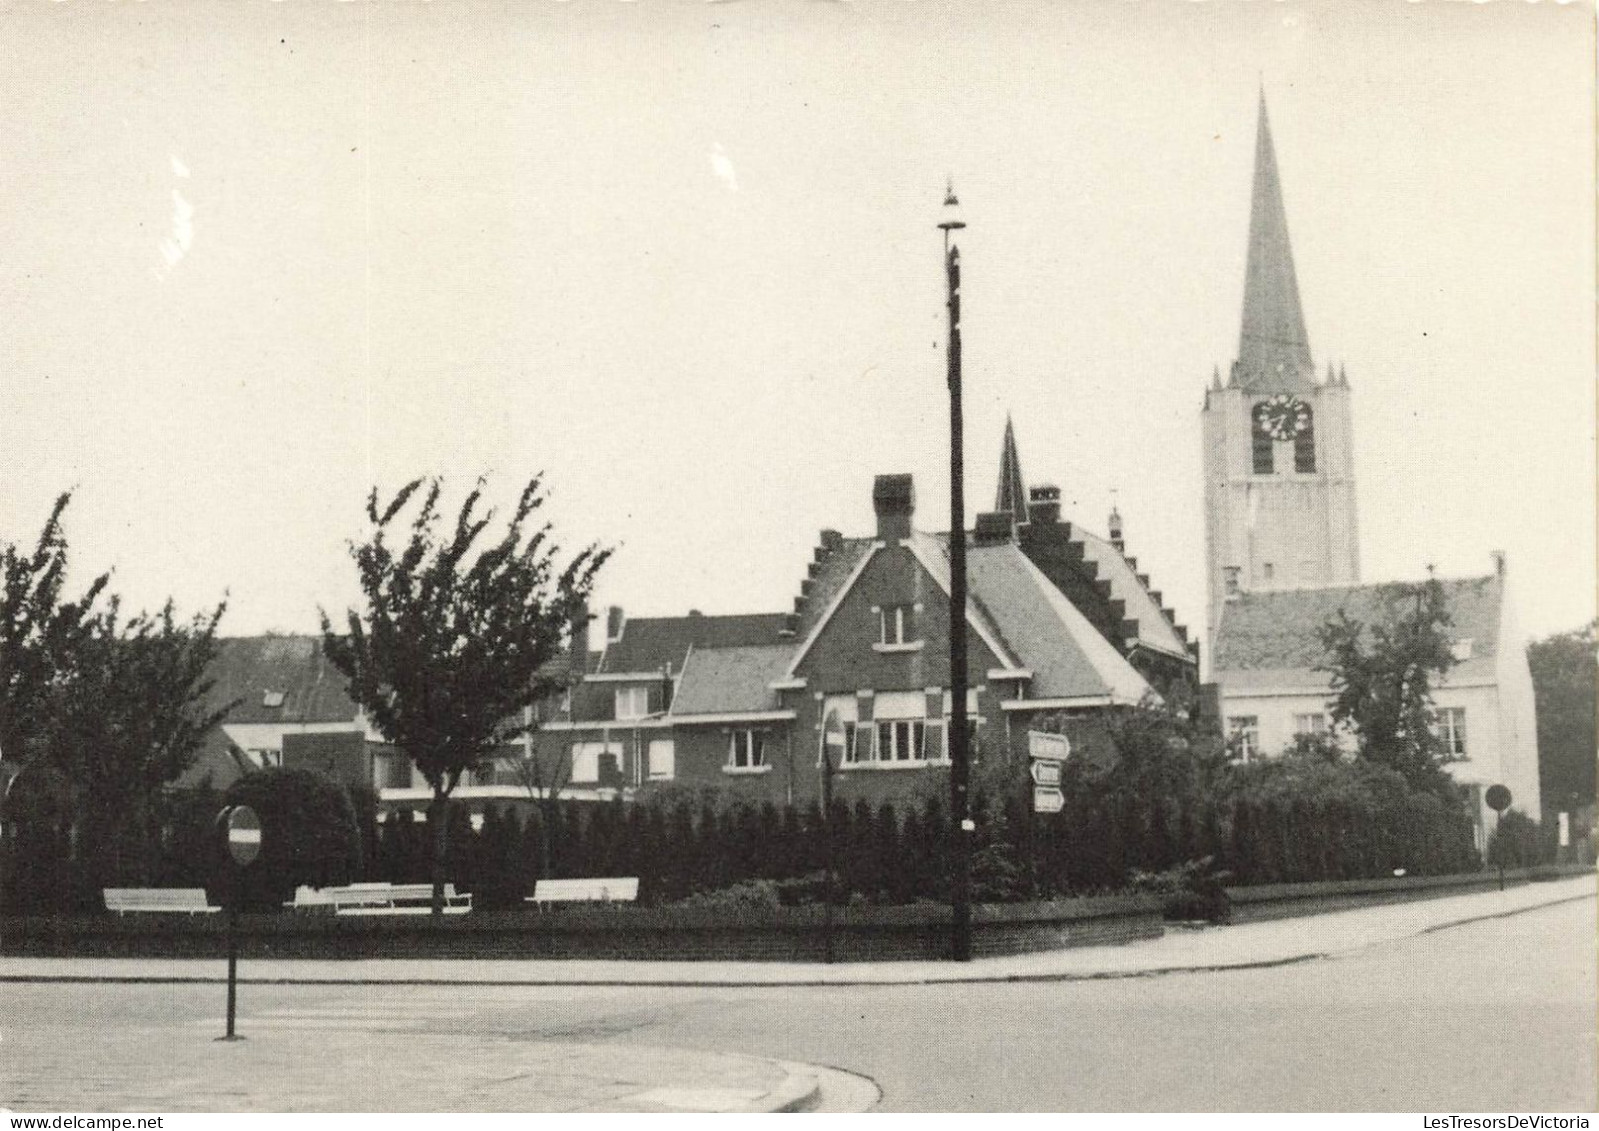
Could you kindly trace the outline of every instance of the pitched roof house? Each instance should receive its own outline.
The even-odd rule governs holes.
[[[1210,676],[1219,684],[1227,726],[1251,756],[1276,754],[1301,734],[1329,731],[1330,673],[1319,630],[1341,611],[1360,624],[1376,623],[1391,615],[1399,588],[1387,583],[1259,592],[1241,591],[1222,603]],[[1489,784],[1502,783],[1511,789],[1515,806],[1537,819],[1540,812],[1534,696],[1525,645],[1515,617],[1503,556],[1497,555],[1493,575],[1442,581],[1451,617],[1454,663],[1434,691],[1439,732],[1451,754],[1460,760],[1447,767],[1473,798],[1480,833],[1493,825],[1481,796]]]
[[[915,486],[908,475],[879,476],[872,487],[877,529],[859,538],[823,530],[791,614],[629,619],[611,609],[604,657],[572,696],[570,712],[545,723],[534,739],[543,753],[567,757],[575,784],[607,782],[621,791],[648,790],[666,782],[724,787],[748,798],[785,803],[815,799],[820,791],[820,745],[824,720],[831,717],[847,736],[835,788],[842,798],[891,799],[943,788],[938,773],[948,765],[950,535],[915,529]],[[980,757],[1017,755],[1026,748],[1028,728],[1043,714],[1066,713],[1075,741],[1092,751],[1105,745],[1097,713],[1157,696],[1173,677],[1193,679],[1197,661],[1184,633],[1119,548],[1058,521],[1058,501],[1018,502],[1023,489],[1013,430],[1007,432],[1000,491],[1008,506],[1003,515],[984,516],[967,536],[969,712]]]

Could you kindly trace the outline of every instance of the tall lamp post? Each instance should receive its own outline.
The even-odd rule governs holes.
[[[939,228],[943,231],[948,300],[949,334],[947,346],[950,407],[950,579],[949,654],[951,698],[950,735],[952,828],[954,835],[951,937],[952,960],[969,962],[971,955],[970,863],[972,834],[976,829],[968,808],[969,768],[967,692],[966,553],[964,527],[963,432],[961,389],[960,255],[953,233],[966,226],[959,213],[959,202],[949,184]]]

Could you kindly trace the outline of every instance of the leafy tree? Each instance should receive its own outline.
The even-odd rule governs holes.
[[[1541,790],[1547,799],[1546,811],[1570,810],[1595,801],[1596,719],[1599,715],[1599,664],[1596,660],[1596,647],[1599,643],[1599,621],[1578,630],[1554,635],[1527,647],[1536,703]]]
[[[211,685],[205,674],[215,654],[215,632],[225,606],[181,624],[170,601],[160,612],[124,619],[117,599],[100,606],[110,575],[101,575],[75,600],[66,598],[68,554],[62,519],[71,493],[59,495],[34,548],[26,552],[11,544],[0,545],[0,755],[17,768],[11,779],[27,774],[25,792],[55,794],[55,805],[66,811],[80,898],[109,881],[151,882],[160,838],[159,791],[191,765],[204,738],[224,712],[204,710],[203,701]]]
[[[1443,794],[1451,790],[1443,766],[1454,759],[1433,729],[1433,687],[1454,663],[1449,632],[1452,621],[1444,588],[1435,578],[1420,584],[1395,584],[1383,587],[1383,615],[1369,624],[1353,619],[1342,609],[1319,633],[1329,658],[1320,670],[1329,671],[1334,697],[1330,708],[1335,725],[1352,729],[1357,736],[1359,757],[1397,770],[1413,787]]]
[[[0,592],[0,757],[17,765],[27,765],[42,753],[42,738],[37,725],[49,716],[49,701],[63,681],[71,675],[77,653],[95,629],[94,605],[109,581],[109,573],[96,577],[77,600],[66,599],[68,556],[62,516],[71,499],[70,492],[59,495],[32,551],[10,543],[0,543],[0,571],[3,575],[3,588]]]
[[[446,524],[440,511],[441,481],[414,479],[383,505],[375,488],[368,497],[369,538],[352,547],[366,608],[347,611],[346,634],[337,634],[326,612],[321,616],[327,656],[348,677],[350,694],[384,738],[408,756],[430,786],[429,824],[433,834],[433,914],[442,915],[447,868],[449,799],[463,775],[482,764],[499,747],[527,730],[519,709],[559,689],[553,662],[565,647],[573,615],[586,606],[596,575],[610,553],[590,545],[560,567],[550,524],[532,525],[545,499],[540,475],[527,483],[499,540],[485,546],[479,542],[496,518],[492,509],[479,513],[485,483],[481,478],[465,499],[453,524]],[[418,497],[421,501],[408,521],[400,518]]]
[[[91,621],[91,632],[77,641],[70,677],[56,684],[50,710],[47,757],[68,784],[74,805],[81,878],[89,893],[119,882],[152,883],[160,834],[159,794],[192,765],[207,733],[221,722],[228,708],[208,709],[205,702],[214,682],[206,675],[217,653],[216,631],[226,604],[182,623],[169,600],[158,614],[139,614],[123,622],[119,601],[115,597]]]

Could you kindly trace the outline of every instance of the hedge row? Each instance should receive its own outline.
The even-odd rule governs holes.
[[[815,803],[802,809],[730,803],[708,796],[603,805],[563,803],[549,817],[539,807],[491,808],[475,824],[458,804],[451,813],[450,878],[485,908],[518,906],[541,877],[638,876],[644,903],[667,903],[756,881],[772,881],[783,903],[819,902],[830,858],[837,874],[833,897],[840,902],[897,903],[949,899],[951,825],[942,798],[880,807],[835,805],[828,821]],[[996,902],[1116,892],[1137,881],[1138,873],[1159,873],[1205,857],[1233,884],[1276,883],[1452,873],[1480,868],[1468,817],[1429,794],[1407,794],[1378,807],[1353,804],[1345,797],[1140,798],[1076,787],[1058,815],[1036,815],[1023,792],[975,799],[980,819],[973,845],[974,899]],[[250,870],[245,905],[264,911],[291,897],[295,886],[369,880],[422,883],[430,877],[431,839],[424,824],[403,814],[376,825],[370,801],[321,806],[322,820],[351,823],[339,835],[274,837],[276,807],[257,781],[250,798],[266,818],[269,853]],[[10,913],[55,912],[75,887],[63,829],[35,826],[20,829],[8,852],[5,906]],[[151,883],[174,886],[205,886],[220,895],[227,874],[212,823],[220,800],[198,799],[172,818]]]

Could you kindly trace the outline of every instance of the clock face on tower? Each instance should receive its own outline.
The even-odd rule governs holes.
[[[1277,441],[1290,441],[1295,439],[1310,427],[1310,410],[1299,398],[1285,394],[1277,394],[1259,404],[1254,412],[1256,428],[1262,433]]]

